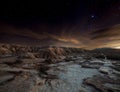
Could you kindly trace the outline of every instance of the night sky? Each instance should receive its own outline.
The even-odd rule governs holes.
[[[10,43],[21,44],[29,45],[42,46],[52,45],[59,46],[74,47],[90,49],[108,47],[116,48],[120,48],[120,0],[41,0],[38,2],[33,1],[23,2],[17,0],[14,2],[10,2],[12,1],[1,3],[0,14],[0,42]]]

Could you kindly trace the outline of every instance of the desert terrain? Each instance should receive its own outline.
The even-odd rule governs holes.
[[[53,46],[39,47],[26,46],[9,44],[5,44],[1,43],[0,46],[0,92],[120,92],[120,50],[118,49],[105,48],[90,50],[86,50],[78,48],[57,47]]]

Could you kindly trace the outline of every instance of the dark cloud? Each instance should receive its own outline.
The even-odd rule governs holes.
[[[109,28],[102,28],[104,29],[100,29],[90,33],[94,35],[99,34],[103,34],[111,29]]]
[[[91,32],[86,32],[78,31],[74,30],[76,31],[72,31],[77,28],[71,27],[65,27],[58,29],[60,28],[56,28],[56,31],[57,29],[58,33],[51,33],[47,30],[49,30],[49,28],[46,28],[44,31],[42,28],[42,31],[38,33],[38,31],[34,31],[26,28],[17,28],[14,26],[6,25],[0,27],[0,42],[9,42],[22,44],[35,45],[43,46],[52,45],[59,46],[76,47],[90,49],[105,47],[118,47],[120,42],[120,25],[118,25],[112,26],[108,28],[104,28],[104,29]],[[54,27],[53,30],[55,30]],[[79,30],[78,28],[77,30]]]
[[[107,38],[111,38],[115,37],[115,38],[120,36],[120,25],[116,25],[111,27],[98,30],[91,33],[92,37],[91,38],[92,40],[99,39]]]

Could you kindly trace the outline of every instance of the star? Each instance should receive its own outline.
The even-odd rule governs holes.
[[[95,19],[95,15],[91,15],[92,20],[94,17]]]

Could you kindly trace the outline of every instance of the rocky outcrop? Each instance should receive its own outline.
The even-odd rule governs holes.
[[[120,90],[120,89],[115,87],[113,88],[105,86],[107,84],[111,84],[112,86],[118,84],[116,85],[120,85],[120,81],[118,80],[112,79],[106,76],[93,76],[93,77],[85,79],[84,78],[84,83],[88,85],[90,85],[94,87],[100,91],[101,92],[119,92]]]
[[[120,84],[120,62],[115,60],[109,60],[106,58],[96,58],[92,52],[77,48],[57,47],[53,46],[41,47],[19,46],[21,45],[6,45],[4,44],[0,47],[6,49],[2,52],[1,50],[0,61],[0,92],[119,92],[120,90],[119,88]],[[3,53],[5,51],[4,55]]]
[[[98,58],[110,59],[115,60],[120,60],[120,49],[106,48],[98,48],[100,49],[95,49],[89,52],[95,57]]]
[[[0,47],[0,52],[1,56],[6,56],[4,55],[10,54],[12,56],[17,56],[21,58],[28,58],[32,59],[39,58],[54,59],[60,59],[64,57],[65,56],[70,55],[68,54],[79,53],[83,53],[85,50],[77,48],[73,48],[61,47],[49,46],[42,48],[44,47],[36,47],[26,46],[7,44],[1,44]]]

